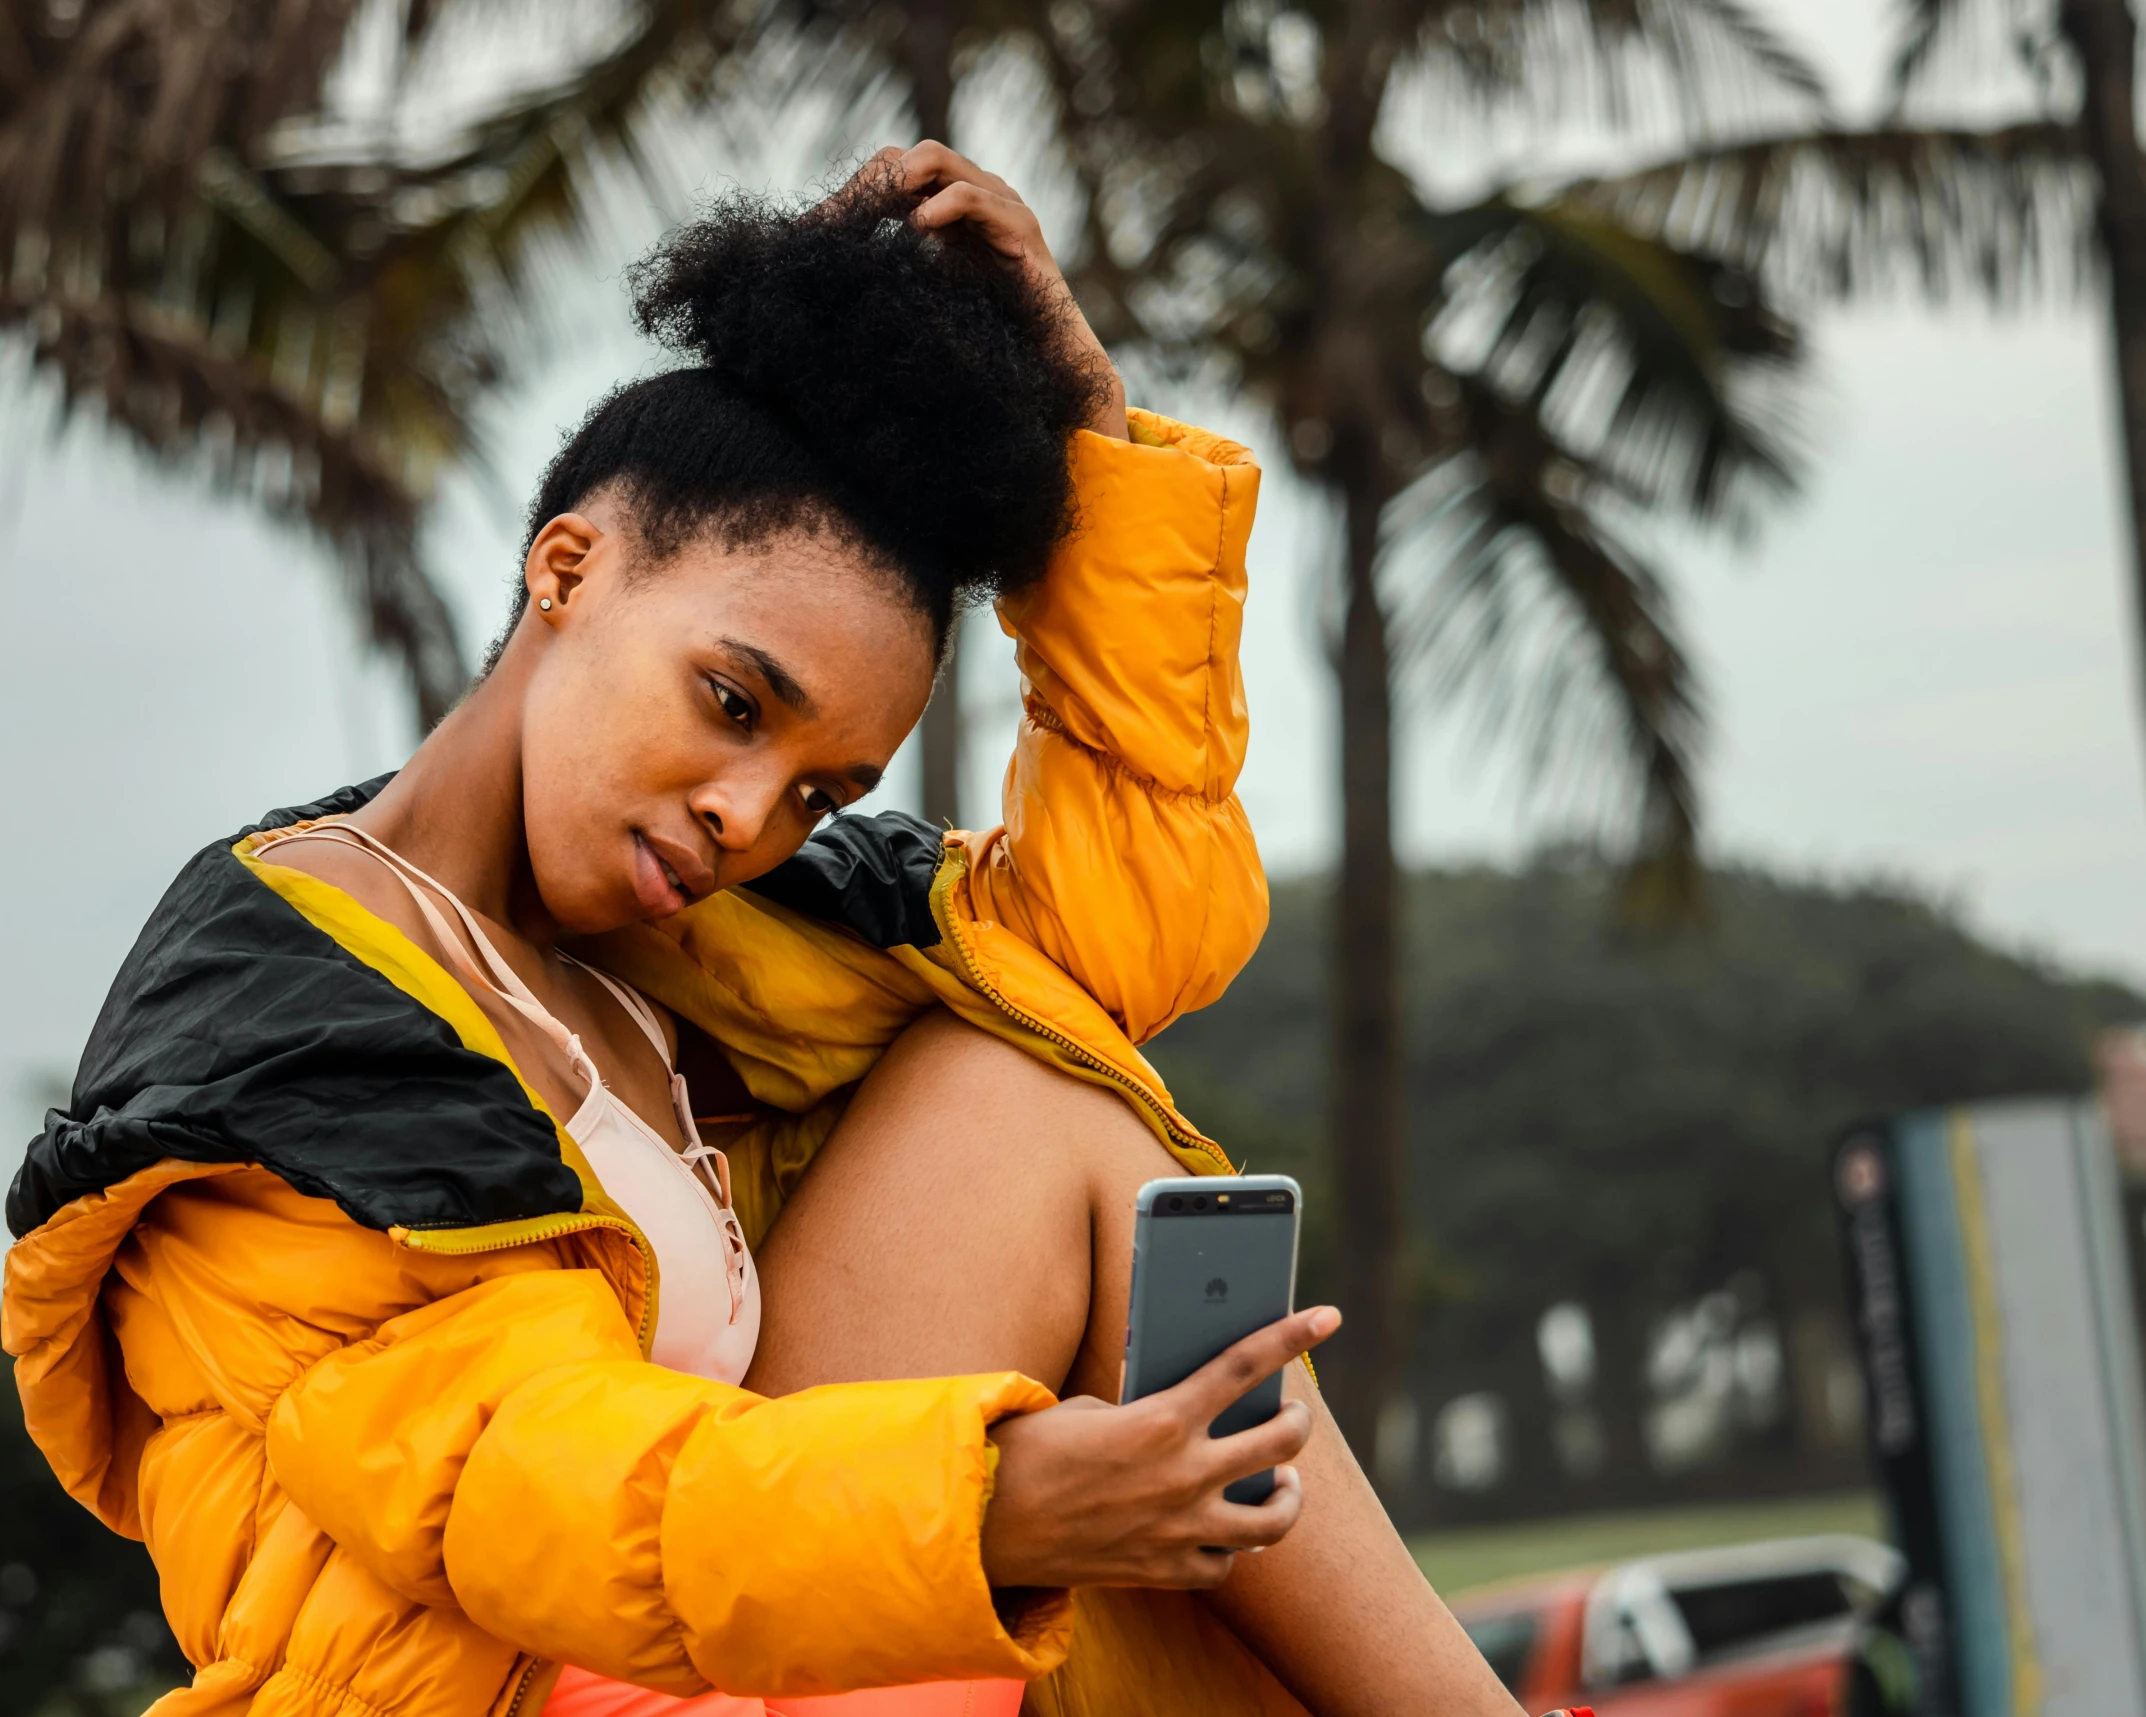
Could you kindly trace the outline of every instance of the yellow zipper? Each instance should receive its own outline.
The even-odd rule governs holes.
[[[400,1230],[399,1241],[408,1248],[452,1256],[465,1256],[510,1249],[600,1227],[614,1228],[626,1234],[643,1257],[645,1275],[644,1302],[636,1335],[644,1357],[651,1349],[658,1290],[657,1264],[651,1245],[630,1220],[582,1211],[541,1218],[512,1220],[475,1229],[435,1230]],[[483,1238],[464,1239],[472,1234]]]
[[[518,1680],[509,1703],[501,1717],[516,1717],[526,1696],[529,1686],[546,1660],[532,1657],[527,1662]]]
[[[1103,1075],[1156,1117],[1168,1137],[1185,1148],[1201,1150],[1221,1164],[1224,1173],[1235,1173],[1234,1166],[1221,1146],[1181,1127],[1161,1102],[1141,1083],[1109,1063],[1085,1045],[1011,1002],[982,974],[974,951],[962,936],[959,917],[945,906],[954,871],[950,868],[943,873],[947,880],[934,886],[931,897],[934,916],[960,958],[968,983],[1009,1017],[1070,1053],[1075,1059]],[[968,863],[964,852],[958,861],[965,872]]]

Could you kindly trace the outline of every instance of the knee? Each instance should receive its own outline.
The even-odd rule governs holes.
[[[929,1009],[899,1035],[886,1056],[886,1070],[906,1081],[933,1085],[950,1097],[956,1094],[992,1105],[1046,1101],[1080,1103],[1111,1097],[991,1032],[969,1023],[942,1006]]]
[[[1128,1099],[1113,1087],[1086,1080],[990,1032],[966,1022],[944,1007],[935,1007],[906,1028],[888,1052],[886,1071],[921,1094],[928,1092],[951,1120],[972,1120],[1009,1139],[1062,1140],[1070,1136],[1123,1145],[1144,1141],[1159,1150],[1159,1142]]]

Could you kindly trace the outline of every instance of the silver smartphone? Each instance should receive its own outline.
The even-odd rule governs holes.
[[[1173,1387],[1235,1343],[1292,1311],[1302,1190],[1291,1177],[1276,1175],[1158,1179],[1143,1186],[1137,1195],[1130,1308],[1121,1403]],[[1210,1436],[1225,1436],[1264,1422],[1281,1410],[1282,1380],[1278,1372],[1233,1404],[1211,1423]],[[1257,1505],[1274,1489],[1271,1469],[1233,1482],[1224,1493],[1230,1501]]]

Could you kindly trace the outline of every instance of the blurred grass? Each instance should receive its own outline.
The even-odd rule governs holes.
[[[1448,1599],[1487,1585],[1532,1575],[1608,1563],[1639,1555],[1817,1533],[1852,1532],[1883,1538],[1882,1508],[1875,1492],[1855,1491],[1758,1502],[1582,1515],[1502,1526],[1429,1533],[1411,1539],[1410,1548],[1433,1586]]]

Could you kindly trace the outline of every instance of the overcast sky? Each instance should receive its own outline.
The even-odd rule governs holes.
[[[2003,945],[2146,983],[2146,803],[2104,335],[2091,306],[2007,319],[1899,305],[1817,318],[1808,487],[1749,543],[1679,542],[1671,551],[1682,611],[1705,671],[1713,741],[1704,780],[1713,853],[1835,878],[1886,875],[1944,896]],[[70,1070],[112,973],[161,890],[189,853],[259,814],[395,764],[412,742],[394,674],[359,651],[328,560],[303,537],[148,468],[85,423],[54,439],[40,392],[0,366],[0,571],[9,612],[0,685],[0,801],[9,808],[0,871],[13,906],[0,930],[0,1173],[9,1170],[48,1088]],[[1331,857],[1335,806],[1329,687],[1318,651],[1313,594],[1329,553],[1326,516],[1264,448],[1270,488],[1253,544],[1247,656],[1256,730],[1243,792],[1272,870],[1298,873]],[[1522,856],[1546,828],[1509,763],[1439,711],[1416,711],[1401,752],[1403,841],[1411,859],[1442,862]],[[494,418],[499,463],[516,497],[594,394],[652,361],[628,335],[615,262],[592,269],[550,351]],[[432,545],[475,648],[491,630],[515,564],[512,510],[463,486],[443,506]],[[1873,89],[1882,54],[1874,7],[1838,0],[1773,7],[1858,103]],[[1003,644],[989,625],[974,628],[968,693],[982,712],[972,758],[972,818],[983,818],[1012,721],[1013,680]],[[1258,415],[1224,401],[1200,405],[1213,426],[1264,443]],[[914,770],[896,767],[881,802],[910,804]],[[762,176],[795,185],[819,169],[793,157]]]

